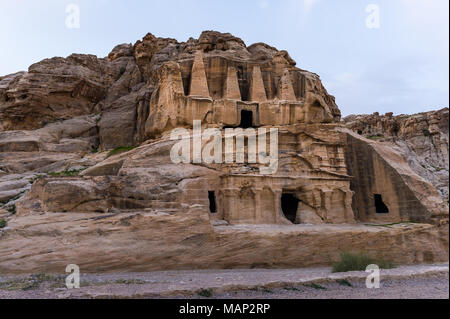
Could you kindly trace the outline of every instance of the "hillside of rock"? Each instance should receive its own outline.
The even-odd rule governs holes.
[[[199,38],[184,42],[147,35],[135,44],[118,44],[106,58],[80,54],[43,60],[29,67],[28,71],[0,77],[0,273],[64,272],[67,264],[78,264],[83,272],[130,271],[201,268],[274,268],[328,265],[339,258],[339,251],[362,252],[400,264],[448,261],[448,109],[411,116],[350,116],[343,120],[335,99],[323,86],[319,76],[299,68],[287,52],[262,43],[247,46],[242,40],[227,33],[204,31]],[[173,161],[172,152],[177,141],[170,138],[175,129],[182,129],[184,141],[194,144],[194,120],[215,133],[214,138],[226,146],[227,130],[245,131],[248,139],[259,140],[257,158],[268,159],[274,157],[275,171],[263,170],[265,163],[249,160],[252,149],[248,143],[238,146],[238,142],[220,152],[219,160],[231,156],[232,162]],[[211,155],[209,140],[201,138],[198,147],[202,154]],[[263,138],[266,130],[277,131],[275,146]]]
[[[394,116],[390,113],[383,115],[377,113],[370,115],[352,115],[344,118],[343,121],[347,127],[360,135],[379,142],[400,152],[411,168],[415,172],[429,182],[438,189],[442,198],[448,201],[449,197],[449,108],[411,115],[402,115]]]

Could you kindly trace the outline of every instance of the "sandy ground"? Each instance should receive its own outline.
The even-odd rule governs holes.
[[[164,298],[187,299],[206,298],[247,299],[404,299],[449,299],[449,289],[448,264],[405,266],[387,270],[381,270],[381,289],[367,289],[365,284],[367,272],[353,272],[333,274],[330,268],[317,268],[274,270],[212,270],[190,271],[165,271],[141,273],[81,274],[81,289],[67,289],[65,285],[65,275],[36,274],[27,276],[0,276],[0,298],[6,299],[27,298],[52,299],[107,298]]]

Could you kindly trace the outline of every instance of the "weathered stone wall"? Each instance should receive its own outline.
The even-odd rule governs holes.
[[[403,221],[426,222],[448,222],[448,205],[442,200],[434,187],[412,171],[401,155],[390,148],[373,141],[367,140],[352,132],[347,131],[346,159],[348,172],[352,176],[351,183],[351,188],[355,193],[353,200],[353,209],[357,220],[365,222],[389,222],[394,223]],[[376,213],[375,200],[375,194],[381,195],[384,202],[389,210],[388,214]]]
[[[439,228],[429,225],[401,225],[389,227],[343,226],[330,225],[306,226],[212,226],[206,210],[187,206],[182,212],[168,213],[146,211],[98,216],[85,213],[51,213],[16,217],[10,226],[16,230],[1,234],[0,257],[0,270],[1,274],[38,273],[64,273],[67,265],[75,263],[80,266],[82,273],[127,271],[132,272],[179,269],[281,268],[327,266],[339,259],[339,251],[365,252],[374,257],[381,258],[399,264],[431,263],[448,261],[448,225]]]
[[[295,223],[300,224],[350,224],[355,222],[351,205],[353,193],[349,189],[349,184],[347,180],[340,179],[330,180],[314,180],[305,176],[281,177],[274,177],[266,176],[254,177],[241,175],[223,177],[219,193],[221,200],[221,217],[231,224],[271,224],[292,225],[292,222],[287,219],[282,210],[282,194],[293,194],[299,201],[298,209],[296,213]]]
[[[102,114],[98,124],[101,150],[121,146],[136,145],[172,126],[183,125],[192,125],[193,118],[209,123],[222,123],[226,125],[239,125],[235,102],[228,103],[224,108],[223,103],[229,99],[237,101],[263,103],[260,117],[266,119],[261,124],[285,124],[303,122],[340,121],[340,112],[334,100],[326,91],[317,75],[297,68],[288,53],[260,43],[247,47],[242,40],[231,35],[206,30],[198,39],[181,42],[171,39],[158,38],[149,34],[134,45],[124,44],[116,46],[106,59],[88,55],[75,54],[68,57],[47,59],[30,66],[28,71],[0,77],[0,131],[42,128],[49,123],[88,114]],[[281,101],[287,101],[292,105],[288,108],[297,108],[297,115],[281,114],[272,121],[270,115]],[[311,112],[304,119],[300,113],[307,113],[311,105]],[[206,98],[206,102],[197,98]]]
[[[300,70],[291,70],[292,66],[286,64],[278,81],[274,87],[276,94],[271,94],[263,77],[260,64],[246,65],[252,70],[245,73],[236,71],[236,67],[242,71],[242,66],[235,64],[232,60],[210,54],[204,54],[200,51],[196,51],[194,60],[189,71],[186,62],[167,62],[158,70],[158,82],[155,95],[150,104],[150,113],[147,121],[145,135],[150,136],[156,136],[171,128],[179,126],[192,126],[192,120],[199,120],[206,124],[216,124],[224,126],[238,126],[241,122],[241,110],[252,111],[254,126],[273,125],[290,125],[300,123],[329,123],[337,120],[334,108],[334,101],[323,88],[318,78],[312,77],[306,82],[307,73],[299,75]],[[296,96],[295,91],[304,92],[301,88],[294,89],[294,83],[302,88],[305,82],[307,93]],[[274,67],[266,71],[270,78],[280,71]],[[296,76],[301,76],[305,80],[293,81],[291,73]],[[185,89],[188,82],[190,89]],[[248,85],[242,85],[248,81]]]

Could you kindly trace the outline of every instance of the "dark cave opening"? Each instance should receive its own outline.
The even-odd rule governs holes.
[[[375,201],[376,213],[379,214],[387,214],[389,213],[389,209],[383,201],[382,196],[383,195],[377,194],[375,194],[374,197]]]
[[[241,113],[241,122],[239,126],[241,128],[245,129],[253,127],[253,112],[251,111],[242,110]]]
[[[208,193],[209,201],[210,206],[209,206],[211,214],[212,213],[217,213],[217,209],[216,202],[215,192],[213,191],[209,191]]]
[[[293,195],[295,194],[287,193],[283,193],[282,196],[281,200],[282,210],[285,217],[290,221],[295,224],[296,223],[298,206],[299,204],[299,200]]]

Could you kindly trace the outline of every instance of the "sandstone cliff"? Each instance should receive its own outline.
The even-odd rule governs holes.
[[[78,264],[84,272],[107,271],[142,271],[156,269],[259,267],[296,267],[328,264],[337,258],[340,250],[361,251],[399,263],[448,261],[448,202],[442,198],[448,198],[448,110],[408,117],[355,116],[346,118],[343,123],[333,96],[329,95],[316,74],[298,68],[288,53],[262,43],[246,46],[242,40],[229,34],[207,31],[198,38],[184,42],[147,35],[138,43],[118,45],[106,58],[77,54],[64,58],[47,59],[31,66],[28,71],[0,77],[0,218],[6,225],[0,229],[0,271],[6,273],[35,272],[63,272],[67,264]],[[205,127],[219,130],[221,142],[225,128],[278,128],[278,170],[272,175],[260,174],[260,163],[173,163],[169,156],[175,142],[168,138],[172,129],[183,127],[190,133],[195,119]],[[244,155],[248,159],[249,148],[245,146]],[[237,147],[229,152],[235,157]]]
[[[0,77],[0,131],[40,129],[53,122],[62,122],[82,115],[101,114],[101,118],[93,128],[98,130],[99,141],[92,143],[91,147],[106,149],[127,145],[135,145],[147,139],[154,131],[154,127],[162,125],[155,117],[171,115],[156,113],[160,94],[164,94],[170,71],[180,77],[179,93],[183,95],[202,95],[200,88],[203,84],[203,95],[215,99],[224,98],[230,89],[227,80],[231,71],[236,73],[236,94],[244,101],[250,101],[256,89],[262,92],[267,100],[287,98],[283,88],[289,84],[291,98],[296,101],[307,100],[329,110],[330,121],[340,121],[340,112],[332,96],[328,95],[317,75],[294,67],[295,63],[286,51],[281,51],[260,42],[247,47],[242,40],[229,34],[208,31],[202,33],[199,38],[180,43],[173,39],[158,38],[149,33],[134,45],[124,44],[116,46],[106,58],[100,58],[90,55],[74,54],[66,58],[46,59],[29,67],[28,71]],[[202,54],[201,66],[193,68],[196,52]],[[261,81],[257,82],[253,75],[255,67],[259,69]],[[286,82],[286,71],[289,75],[290,82]]]
[[[449,109],[445,108],[438,111],[434,111],[412,115],[403,115],[395,116],[391,113],[384,115],[380,115],[376,113],[372,115],[352,115],[343,119],[345,126],[357,133],[368,138],[379,142],[400,152],[413,171],[435,186],[439,191],[441,196],[448,201],[449,197]]]

